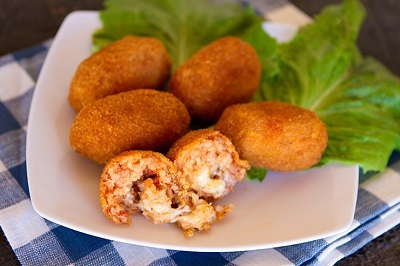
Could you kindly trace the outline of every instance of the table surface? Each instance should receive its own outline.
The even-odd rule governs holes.
[[[37,0],[33,1],[15,0],[11,1],[5,0],[0,0],[0,56],[11,52],[37,44],[55,35],[61,23],[67,14],[74,10],[98,10],[102,8],[102,0]],[[398,0],[362,0],[367,10],[367,17],[360,34],[359,41],[359,46],[363,54],[373,56],[385,64],[391,71],[400,76],[400,57],[397,50],[400,45],[400,6]],[[337,265],[398,265],[400,258],[400,226],[397,226],[368,244],[352,255],[338,262]],[[312,15],[319,12],[322,7],[328,4],[341,2],[337,0],[292,0],[291,2],[308,14]],[[20,265],[17,260],[2,231],[0,231],[0,265]]]

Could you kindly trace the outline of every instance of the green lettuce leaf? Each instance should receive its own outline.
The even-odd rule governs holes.
[[[247,180],[256,181],[262,182],[265,177],[267,173],[267,169],[251,167],[248,171],[247,169]]]
[[[398,137],[395,149],[399,151],[400,151],[400,134],[399,137]]]
[[[243,40],[251,44],[255,49],[258,55],[262,65],[262,69],[261,84],[268,84],[268,80],[272,79],[279,74],[279,67],[277,62],[278,42],[273,38],[268,35],[264,30],[261,24],[254,24],[241,34],[240,37]],[[253,101],[261,101],[265,98],[263,94],[264,90],[263,88],[268,89],[268,87],[262,85],[256,92],[253,96]]]
[[[371,58],[367,58],[354,67],[346,80],[339,86],[338,90],[342,92],[339,98],[332,97],[331,102],[327,100],[326,107],[317,111],[318,115],[327,124],[329,136],[328,147],[321,162],[328,163],[333,162],[352,163],[350,164],[358,163],[364,171],[381,171],[385,169],[390,155],[395,148],[399,136],[400,128],[399,117],[400,113],[398,109],[400,102],[400,82],[393,76],[389,75],[389,71],[384,68],[380,63]]]
[[[320,15],[316,16],[314,23],[300,29],[291,42],[279,45],[276,56],[280,70],[276,75],[266,79],[262,85],[262,94],[264,99],[278,99],[314,110],[318,109],[323,102],[337,87],[340,82],[345,79],[349,69],[360,57],[357,50],[356,42],[360,27],[365,15],[363,7],[356,1],[345,1],[343,5],[336,5],[325,8]]]
[[[166,46],[167,50],[171,56],[173,63],[172,72],[193,54],[197,50],[201,47],[221,37],[228,35],[239,35],[249,27],[254,24],[259,24],[263,21],[254,11],[252,7],[245,8],[238,2],[215,3],[208,0],[129,0],[107,0],[105,3],[105,9],[100,12],[100,17],[103,27],[96,32],[93,36],[94,49],[97,50],[111,42],[121,38],[126,35],[149,36],[154,37],[162,41]]]
[[[393,150],[398,147],[400,128],[400,80],[381,64],[372,58],[363,58],[360,54],[356,43],[360,28],[365,16],[365,10],[359,1],[353,0],[346,0],[340,4],[327,7],[315,18],[315,22],[300,29],[292,41],[287,43],[277,45],[275,55],[268,55],[266,64],[275,66],[273,74],[265,77],[262,81],[260,91],[253,100],[276,101],[288,102],[314,111],[324,121],[327,126],[329,138],[327,147],[320,164],[332,163],[357,164],[366,172],[371,171],[383,171]]]

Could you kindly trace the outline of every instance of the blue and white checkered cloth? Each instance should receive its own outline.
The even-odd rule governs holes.
[[[29,109],[37,77],[51,42],[50,40],[35,47],[0,57],[0,225],[17,257],[22,265],[228,265],[332,265],[340,259],[353,253],[372,240],[400,223],[400,153],[396,152],[392,155],[386,172],[374,175],[361,176],[355,215],[352,226],[346,231],[338,235],[297,245],[253,251],[213,253],[189,252],[145,247],[103,239],[77,232],[44,219],[35,212],[31,204],[27,179],[25,152],[26,142],[26,131]],[[311,19],[284,0],[277,1],[268,0],[264,1],[254,0],[250,2],[263,12],[273,10],[265,15],[268,19],[279,22],[291,22],[297,25],[308,23]]]
[[[46,220],[35,213],[30,200],[27,179],[25,152],[26,129],[30,104],[38,74],[51,42],[51,40],[35,47],[1,57],[0,62],[0,224],[11,246],[22,265],[193,265],[331,265],[342,258],[351,254],[373,239],[400,223],[400,154],[397,152],[393,154],[386,171],[380,174],[361,177],[355,218],[351,228],[342,234],[297,245],[254,251],[214,253],[188,252],[145,247],[98,238],[69,229]]]

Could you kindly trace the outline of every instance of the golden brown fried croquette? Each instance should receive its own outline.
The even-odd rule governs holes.
[[[215,206],[198,197],[194,192],[187,190],[188,186],[186,180],[179,175],[174,164],[163,155],[159,153],[150,151],[127,151],[115,157],[107,163],[103,170],[100,181],[100,187],[99,191],[101,208],[106,217],[118,224],[131,224],[131,215],[140,212],[149,220],[155,223],[176,223],[184,230],[184,234],[189,237],[193,236],[195,230],[202,231],[207,231],[211,228],[211,224],[223,218],[233,207],[232,205],[224,206]]]
[[[259,85],[261,74],[261,64],[255,49],[249,44],[236,37],[229,36],[217,40],[197,51],[191,58],[178,68],[172,76],[169,85],[169,90],[182,100],[187,107],[191,115],[192,119],[204,121],[216,121],[226,107],[230,105],[249,101]]]
[[[239,104],[228,107],[224,112],[215,126],[215,129],[220,131],[232,140],[241,157],[249,161],[252,166],[277,171],[286,172],[306,169],[318,163],[326,147],[328,138],[327,129],[325,125],[314,112],[287,103],[275,102],[256,102],[252,103]]]
[[[94,102],[84,107],[77,115],[70,131],[70,143],[72,148],[80,154],[97,163],[102,164],[124,151],[137,149],[142,150],[150,150],[162,152],[167,152],[171,145],[179,138],[185,134],[190,122],[190,117],[187,110],[181,101],[170,93],[147,89],[139,89],[108,96]]]
[[[128,36],[110,44],[80,63],[74,75],[70,85],[69,100],[70,105],[77,111],[87,104],[103,97],[125,91],[142,88],[157,89],[161,89],[163,85],[169,77],[171,65],[171,60],[163,43],[154,38]]]
[[[218,131],[209,129],[202,129],[191,131],[174,143],[167,155],[168,158],[176,165],[178,170],[190,184],[191,189],[195,191],[198,195],[208,200],[219,199],[232,191],[236,183],[245,179],[246,175],[246,171],[250,166],[247,161],[241,160],[231,141]]]

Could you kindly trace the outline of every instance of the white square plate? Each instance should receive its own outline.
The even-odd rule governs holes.
[[[261,249],[294,244],[326,237],[346,230],[352,223],[354,214],[358,187],[358,166],[327,166],[306,171],[287,174],[270,172],[262,183],[245,181],[237,185],[234,192],[223,199],[221,203],[233,203],[236,207],[222,222],[214,223],[210,232],[196,233],[193,238],[184,237],[182,230],[174,224],[156,225],[148,221],[141,215],[135,215],[131,226],[117,225],[108,220],[101,211],[98,194],[99,179],[102,168],[77,154],[69,147],[69,131],[76,114],[67,102],[70,81],[79,63],[91,54],[91,37],[94,31],[101,26],[97,11],[78,11],[71,14],[66,18],[54,40],[46,59],[36,86],[29,117],[27,144],[27,166],[30,194],[34,209],[43,217],[54,222],[72,229],[103,238],[141,245],[162,248],[191,251],[232,251]],[[293,27],[266,23],[264,28],[276,36],[285,39],[294,33]]]

